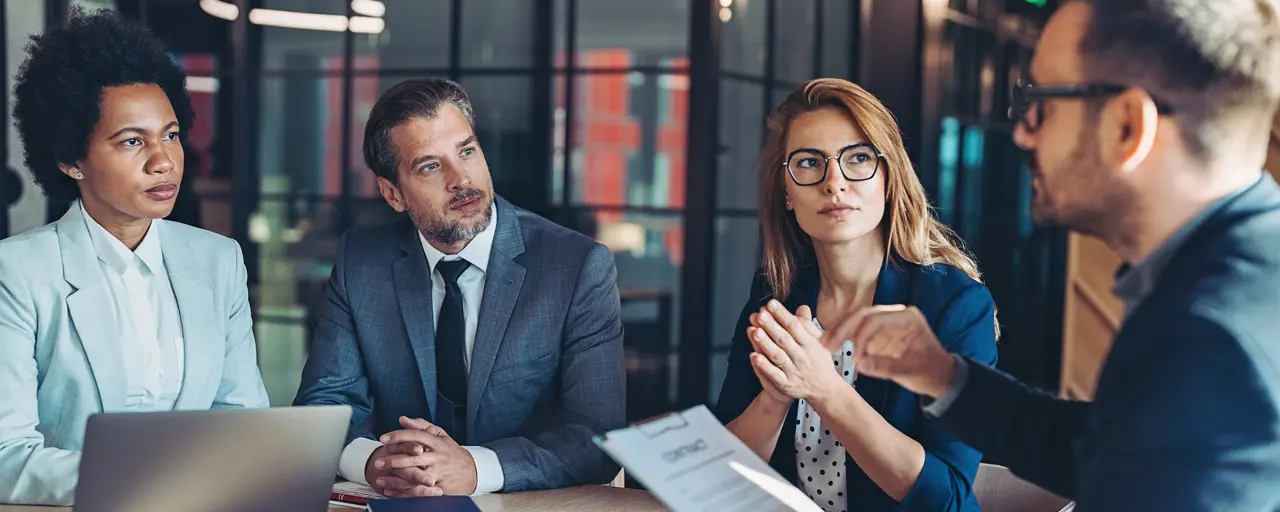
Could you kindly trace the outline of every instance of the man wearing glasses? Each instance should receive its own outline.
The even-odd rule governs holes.
[[[1280,510],[1280,186],[1262,171],[1272,120],[1280,95],[1280,13],[1274,0],[1078,0],[1065,3],[1045,27],[1032,65],[1031,82],[1018,85],[1012,102],[1016,144],[1030,152],[1035,196],[1031,212],[1038,223],[1058,225],[1102,239],[1128,262],[1119,272],[1114,293],[1124,301],[1125,317],[1102,371],[1093,403],[1067,401],[1026,387],[1007,375],[945,352],[915,308],[881,307],[859,311],[828,332],[829,337],[855,340],[855,362],[860,373],[890,379],[926,398],[921,405],[942,427],[1030,481],[1078,502],[1079,510]]]

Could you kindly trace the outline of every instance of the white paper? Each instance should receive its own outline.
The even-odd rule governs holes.
[[[704,405],[646,423],[610,432],[596,442],[666,506],[676,512],[708,512],[761,511],[765,512],[822,511],[804,493],[784,479],[723,426]]]

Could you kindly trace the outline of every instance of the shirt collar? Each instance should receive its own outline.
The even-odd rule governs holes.
[[[152,221],[137,249],[132,251],[90,216],[83,206],[83,202],[78,200],[77,205],[80,209],[91,237],[92,243],[99,259],[105,263],[116,272],[123,273],[128,266],[136,257],[153,274],[161,273],[163,266],[163,257],[161,247],[159,230],[156,223]]]
[[[1167,240],[1143,260],[1134,264],[1124,263],[1117,271],[1113,293],[1124,302],[1127,315],[1155,289],[1163,272],[1173,257],[1186,242],[1189,237],[1210,217],[1233,199],[1250,189],[1263,179],[1260,176],[1259,180],[1227,195],[1215,202],[1180,228]]]
[[[498,218],[496,200],[491,206],[490,220],[487,226],[456,255],[447,255],[437,249],[429,243],[419,229],[418,236],[423,250],[428,260],[430,270],[434,272],[437,263],[442,260],[450,260],[463,259],[482,272],[486,272],[489,259],[494,240]]]

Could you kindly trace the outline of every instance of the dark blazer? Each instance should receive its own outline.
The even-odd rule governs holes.
[[[891,382],[859,375],[854,386],[861,396],[894,427],[922,444],[926,452],[925,464],[915,486],[901,504],[891,498],[848,458],[847,491],[849,510],[863,512],[900,510],[939,511],[979,510],[972,492],[972,483],[982,456],[979,452],[942,432],[922,415],[918,396]],[[938,337],[948,350],[968,356],[983,364],[994,365],[997,359],[993,299],[985,287],[954,267],[937,265],[923,267],[894,258],[892,263],[886,263],[880,272],[874,297],[875,305],[904,304],[916,306],[929,321]],[[727,373],[715,411],[718,419],[726,424],[739,416],[763,389],[751,367],[748,356],[754,350],[745,333],[750,316],[773,297],[767,281],[759,271],[735,331],[729,358]],[[784,421],[778,444],[769,462],[779,473],[794,483],[798,480],[794,442],[798,402],[794,402]],[[816,309],[819,285],[818,267],[811,265],[801,270],[784,305],[793,312],[802,304]]]
[[[1270,177],[1266,177],[1213,212],[1174,253],[1151,294],[1133,310],[1118,333],[1101,372],[1093,403],[1070,402],[1026,388],[1007,375],[974,365],[959,397],[939,419],[952,433],[1004,461],[1021,477],[1078,502],[1080,510],[1280,511],[1280,189]]]
[[[626,425],[620,305],[613,255],[602,245],[497,198],[496,231],[487,271],[468,379],[467,442],[496,451],[504,476],[504,492],[609,482],[620,469],[593,443],[592,436]],[[407,218],[391,225],[344,234],[327,293],[327,303],[315,332],[296,405],[347,404],[354,409],[347,441],[359,436],[375,439],[388,431],[400,429],[398,416],[433,419],[437,398],[431,276],[416,230]]]

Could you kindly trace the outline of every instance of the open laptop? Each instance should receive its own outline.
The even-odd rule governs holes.
[[[75,511],[80,512],[148,512],[154,511],[225,512],[273,511],[326,512],[351,413],[348,406],[313,406],[257,409],[99,414],[89,417],[79,473]]]

